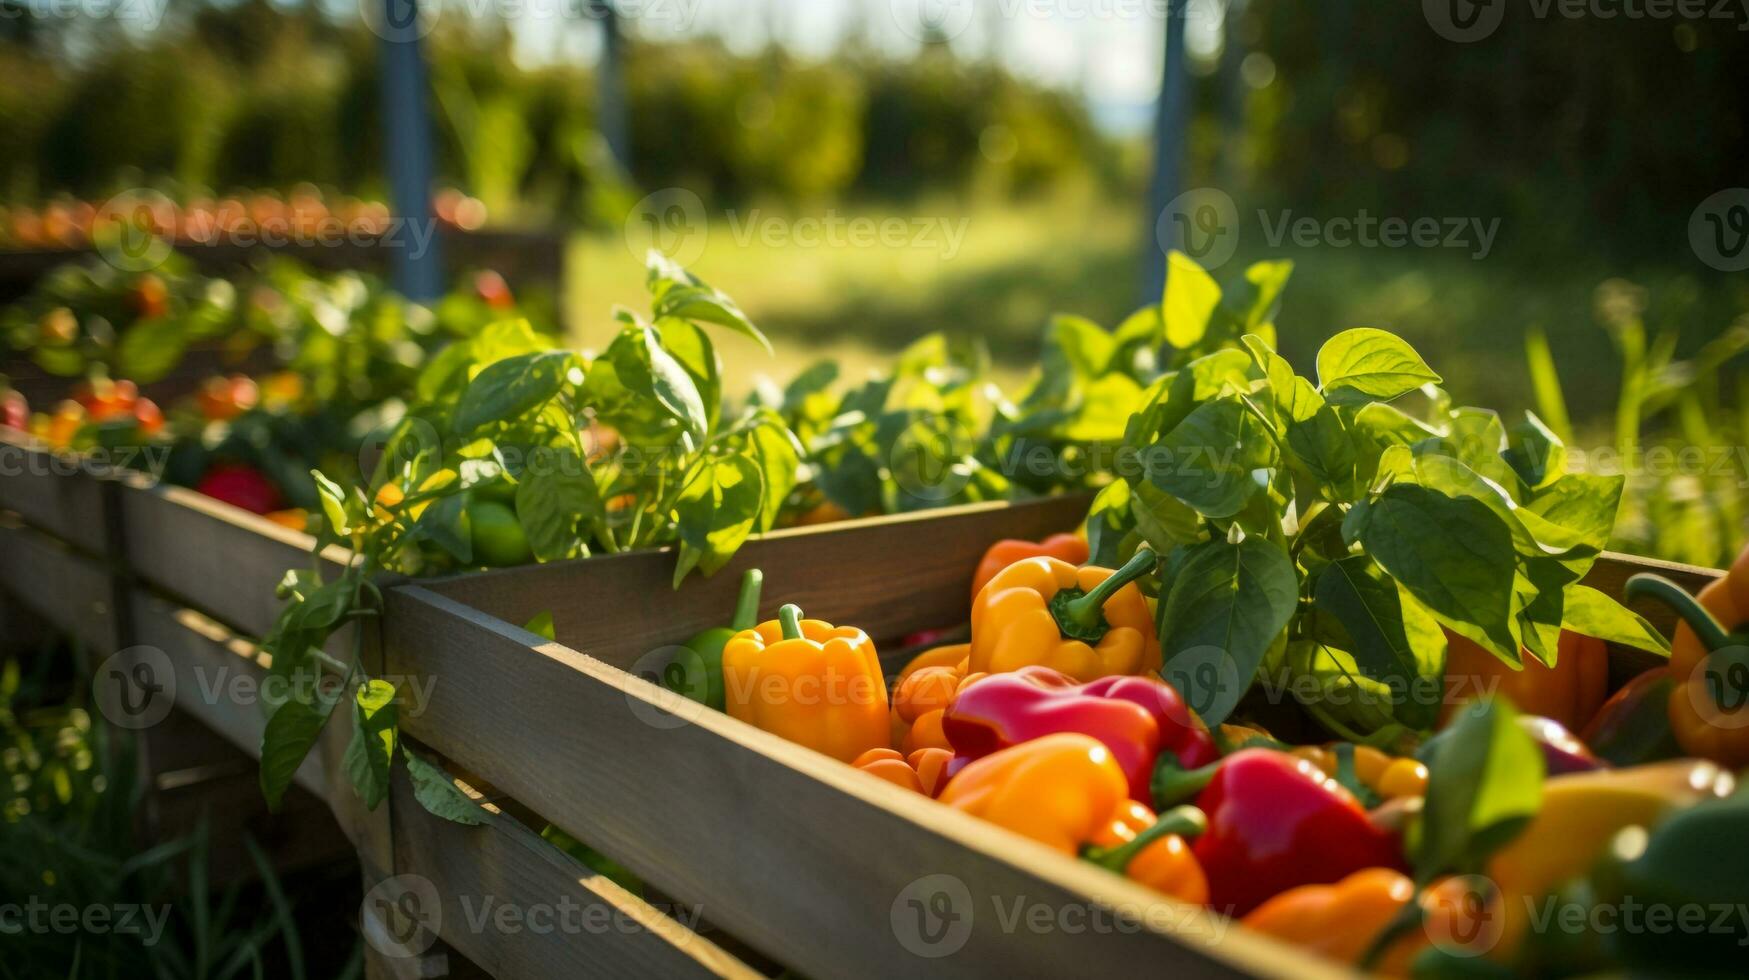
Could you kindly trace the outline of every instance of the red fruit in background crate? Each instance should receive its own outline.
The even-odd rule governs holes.
[[[30,423],[30,414],[27,400],[19,391],[9,389],[0,393],[0,427],[27,431]]]
[[[493,309],[508,309],[514,307],[515,301],[512,293],[505,279],[496,271],[486,270],[477,274],[474,281],[474,286],[477,296]]]
[[[283,508],[283,500],[278,488],[260,471],[244,464],[221,464],[211,468],[195,488],[198,492],[253,513],[264,515]]]

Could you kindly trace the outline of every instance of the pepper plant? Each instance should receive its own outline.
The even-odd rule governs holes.
[[[1129,421],[1111,482],[1093,503],[1087,528],[1095,562],[1115,567],[1144,544],[1162,556],[1157,623],[1166,676],[1211,725],[1225,721],[1248,690],[1290,697],[1329,731],[1352,742],[1390,743],[1433,726],[1442,699],[1446,631],[1468,638],[1512,664],[1528,656],[1553,665],[1561,628],[1662,653],[1665,643],[1645,621],[1580,581],[1611,538],[1622,479],[1568,471],[1563,443],[1532,414],[1508,427],[1493,411],[1454,406],[1434,372],[1407,342],[1385,331],[1362,327],[1337,334],[1317,352],[1315,377],[1300,376],[1260,330],[1241,333],[1238,344],[1185,361],[1150,384],[1143,407]],[[1231,331],[1233,316],[1214,281],[1188,260],[1174,264],[1162,308],[1168,335],[1202,338],[1210,330]],[[1254,305],[1247,323],[1268,322]]]
[[[316,473],[323,516],[319,545],[347,544],[355,558],[338,577],[325,581],[317,568],[289,572],[279,590],[286,604],[263,645],[293,695],[276,706],[264,732],[261,781],[266,798],[275,805],[340,699],[320,679],[339,674],[356,726],[345,756],[346,770],[368,808],[381,803],[396,747],[394,687],[362,673],[356,628],[351,657],[337,662],[321,651],[341,626],[373,616],[382,599],[370,579],[379,571],[411,573],[476,565],[469,510],[478,499],[511,500],[536,559],[544,561],[676,544],[676,585],[695,568],[709,575],[726,563],[750,534],[770,528],[796,485],[801,448],[776,412],[756,406],[730,418],[723,409],[721,368],[707,325],[739,333],[770,349],[764,336],[729,298],[654,252],[649,261],[650,318],[617,310],[618,334],[599,356],[552,348],[522,320],[496,324],[434,356],[417,379],[415,404],[389,432],[369,486],[347,490]],[[456,817],[469,812],[425,763],[404,750],[421,803],[441,815]]]

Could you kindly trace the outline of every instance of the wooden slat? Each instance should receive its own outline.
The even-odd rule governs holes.
[[[1600,557],[1584,580],[1584,584],[1620,600],[1626,579],[1637,573],[1652,572],[1670,579],[1690,592],[1697,592],[1706,585],[1723,576],[1723,571],[1612,552],[1606,552]],[[1677,617],[1668,606],[1653,602],[1638,602],[1628,604],[1667,636],[1675,627]]]
[[[107,656],[120,648],[112,602],[112,580],[107,570],[95,561],[75,553],[64,544],[40,532],[14,523],[0,523],[0,587],[8,590],[13,596],[59,629],[78,638],[100,656]]]
[[[121,494],[120,511],[127,564],[142,581],[256,638],[266,634],[281,609],[273,590],[287,569],[310,566],[313,538],[186,489],[170,486],[128,486]],[[344,549],[332,548],[325,553],[325,574],[338,574],[350,557]],[[345,649],[343,642],[329,649]]]
[[[577,863],[489,803],[482,803],[484,826],[464,826],[432,816],[414,799],[404,768],[396,768],[392,798],[397,874],[422,877],[439,901],[438,933],[448,945],[500,980],[582,976],[639,980],[646,977],[757,977],[761,975],[679,921]],[[511,928],[501,929],[496,914],[507,908]],[[479,799],[464,783],[457,786]]]
[[[676,556],[666,549],[466,575],[428,584],[433,591],[514,624],[524,624],[540,612],[552,612],[557,636],[567,644],[624,669],[650,650],[727,621],[733,609],[743,569],[758,567],[766,573],[761,612],[770,617],[783,602],[798,603],[808,616],[836,622],[852,621],[879,640],[920,630],[954,626],[968,619],[971,577],[977,558],[989,544],[1003,537],[1037,538],[1074,528],[1086,514],[1087,498],[1074,496],[1017,504],[988,504],[780,531],[747,542],[729,565],[709,578],[694,573],[676,591],[672,585]]]
[[[101,466],[69,454],[51,453],[39,442],[12,430],[0,429],[0,510],[12,510],[29,523],[92,554],[102,554],[108,545],[102,495]]]
[[[162,651],[175,672],[174,704],[257,760],[260,754],[261,737],[266,723],[266,704],[259,699],[260,686],[268,674],[270,660],[264,653],[205,616],[158,597],[137,591],[133,595],[136,644]],[[328,796],[329,776],[320,753],[311,753],[297,773],[296,783],[319,796]]]
[[[416,586],[390,590],[384,649],[392,672],[433,681],[430,703],[419,716],[402,718],[402,729],[625,864],[666,893],[701,907],[705,917],[811,977],[1076,975],[1273,976],[1315,977],[1347,975],[1264,938],[1243,934],[1221,917],[1162,899],[1157,893],[690,702],[682,702],[636,677]],[[900,938],[931,874],[963,884],[966,942],[955,954],[926,959]],[[1117,929],[1089,927],[1091,910],[1117,911]],[[1050,928],[1037,928],[1027,916],[1043,914]],[[815,566],[845,559],[816,555]]]

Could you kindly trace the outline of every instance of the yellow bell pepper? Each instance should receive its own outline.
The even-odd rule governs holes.
[[[889,747],[888,691],[874,644],[861,629],[801,619],[801,610],[792,604],[781,608],[778,618],[737,634],[723,648],[723,667],[726,709],[731,716],[848,763],[870,749]]]
[[[1011,564],[991,579],[974,602],[968,672],[1006,672],[1033,665],[1047,666],[1084,683],[1112,675],[1136,675],[1159,670],[1161,659],[1153,618],[1145,596],[1132,582],[1155,567],[1154,553],[1144,548],[1119,571],[1090,566],[1078,567],[1052,557],[1035,557]]]

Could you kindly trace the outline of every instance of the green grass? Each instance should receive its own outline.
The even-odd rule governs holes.
[[[1083,195],[1027,205],[928,202],[908,212],[864,210],[858,216],[965,219],[965,240],[956,255],[940,249],[743,244],[727,221],[713,223],[693,271],[732,295],[772,335],[779,357],[768,358],[752,344],[730,339],[721,345],[734,388],[744,388],[756,373],[782,380],[819,356],[839,357],[852,377],[926,332],[943,330],[981,336],[989,344],[1006,382],[1022,378],[1036,362],[1037,339],[1053,311],[1074,312],[1111,326],[1138,305],[1142,222],[1131,205]],[[1648,326],[1680,325],[1685,353],[1716,335],[1749,306],[1749,283],[1710,272],[1682,250],[1663,268],[1614,268],[1579,254],[1514,259],[1502,245],[1484,261],[1439,249],[1269,248],[1250,240],[1215,275],[1228,280],[1258,258],[1293,258],[1297,267],[1278,323],[1283,351],[1297,365],[1308,368],[1319,343],[1352,325],[1384,327],[1407,337],[1445,377],[1458,400],[1516,413],[1534,404],[1524,353],[1525,330],[1536,324],[1546,330],[1576,422],[1587,431],[1613,411],[1619,380],[1618,357],[1592,312],[1595,289],[1604,279],[1623,276],[1649,289]],[[568,313],[583,343],[600,347],[610,335],[612,304],[643,308],[640,242],[629,247],[621,235],[580,236],[571,256]]]

